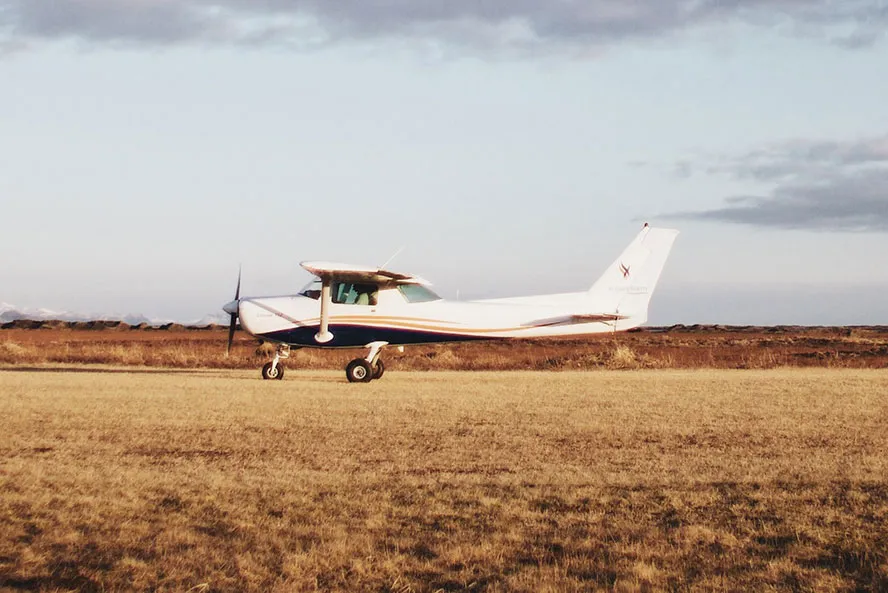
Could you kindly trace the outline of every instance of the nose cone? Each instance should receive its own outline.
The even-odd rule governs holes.
[[[236,315],[238,312],[239,300],[234,300],[224,305],[222,309],[227,313],[231,315]]]

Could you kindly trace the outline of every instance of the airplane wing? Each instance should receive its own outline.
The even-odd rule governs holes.
[[[429,285],[427,281],[417,276],[394,272],[375,267],[324,261],[305,261],[300,264],[304,269],[323,280],[327,280],[376,283],[385,284],[389,283],[406,284],[418,284]]]
[[[393,272],[376,267],[372,267],[332,262],[318,261],[307,261],[300,264],[306,270],[321,279],[322,285],[320,301],[320,321],[319,330],[314,339],[321,344],[327,343],[333,339],[333,335],[329,330],[330,308],[332,301],[331,287],[334,282],[344,282],[385,284],[419,284],[428,285],[426,281],[416,276]]]

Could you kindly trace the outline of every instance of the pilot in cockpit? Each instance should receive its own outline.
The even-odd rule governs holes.
[[[354,284],[354,290],[358,293],[354,302],[358,305],[376,305],[377,301],[377,287],[373,285],[359,284]]]

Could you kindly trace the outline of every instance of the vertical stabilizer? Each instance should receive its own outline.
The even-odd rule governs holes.
[[[633,318],[633,325],[646,322],[648,305],[675,239],[678,234],[678,230],[649,227],[646,223],[641,232],[595,283],[588,293],[602,312],[615,313]]]

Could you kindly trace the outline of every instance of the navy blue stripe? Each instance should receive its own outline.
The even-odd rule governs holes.
[[[320,344],[315,341],[314,337],[318,331],[318,326],[301,327],[262,334],[256,337],[264,338],[293,345],[334,348],[357,347],[362,347],[369,343],[376,341],[383,341],[393,345],[422,344],[484,340],[488,337],[474,336],[382,327],[373,327],[354,325],[330,325],[329,330],[334,336],[333,340],[325,344]]]

